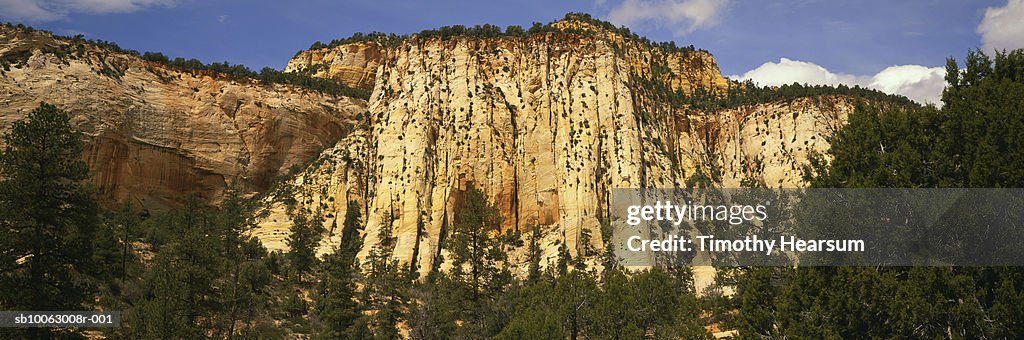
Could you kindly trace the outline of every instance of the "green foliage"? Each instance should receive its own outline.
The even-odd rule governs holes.
[[[445,40],[457,37],[465,37],[488,38],[500,37],[505,35],[500,26],[487,24],[470,27],[461,25],[447,26],[443,26],[437,29],[420,31],[418,37],[427,39],[435,37]]]
[[[825,267],[790,269],[774,268],[746,268],[738,276],[735,306],[740,312],[734,324],[741,334],[764,337],[866,338],[887,337],[912,338],[961,337],[967,334],[997,338],[1016,337],[1021,333],[1020,308],[1006,308],[1021,300],[1022,276],[1018,268],[946,268],[924,267],[902,268]]]
[[[248,226],[245,205],[232,189],[219,211],[207,206],[194,196],[190,196],[182,207],[170,213],[157,226],[149,225],[145,228],[171,228],[171,234],[163,243],[135,286],[123,297],[132,308],[126,312],[127,336],[141,338],[165,337],[180,338],[205,337],[208,333],[219,337],[227,337],[252,331],[245,326],[262,315],[269,299],[268,293],[272,280],[265,249],[254,239],[243,235]]]
[[[103,333],[115,338],[277,338],[310,335],[325,338],[395,338],[403,321],[413,338],[708,338],[706,310],[717,312],[710,318],[738,331],[741,337],[801,338],[1019,338],[1024,331],[1024,270],[1010,267],[944,268],[726,268],[718,282],[737,288],[735,295],[695,298],[692,274],[687,270],[624,271],[608,259],[603,274],[589,271],[570,255],[567,243],[559,243],[558,259],[542,269],[541,228],[531,227],[526,241],[517,233],[501,233],[499,212],[483,192],[471,185],[461,196],[442,242],[450,269],[433,273],[423,282],[410,282],[409,269],[392,257],[397,241],[388,215],[362,264],[355,257],[363,249],[360,205],[350,201],[342,225],[340,246],[318,265],[313,252],[323,232],[321,215],[297,209],[288,254],[270,254],[248,235],[250,204],[231,189],[218,209],[190,196],[180,208],[150,217],[127,206],[100,219],[93,194],[82,182],[88,171],[81,159],[82,137],[71,128],[67,114],[50,105],[42,105],[7,133],[0,161],[0,258],[2,287],[22,294],[0,294],[0,307],[6,310],[105,308],[124,311],[124,326]],[[916,106],[904,99],[857,88],[789,85],[771,89],[736,83],[725,93],[697,92],[691,95],[667,91],[655,81],[635,78],[671,104],[713,110],[760,102],[837,94],[866,98],[849,117],[849,123],[832,139],[829,154],[812,157],[806,178],[816,187],[1024,187],[1024,115],[1024,52],[1020,50],[988,56],[971,51],[962,67],[950,59],[942,108]],[[228,62],[208,65],[147,52],[142,58],[188,70],[218,72],[234,77],[280,77],[274,82],[305,81],[301,76],[266,70],[258,75]],[[537,23],[532,28],[450,27],[430,33],[440,37],[542,34],[552,28]],[[507,247],[528,244],[528,270],[523,281],[512,275]],[[6,338],[73,336],[45,330],[3,330]],[[712,169],[696,171],[686,183],[697,187],[713,185],[718,174]],[[609,26],[579,13],[566,17]],[[577,250],[589,256],[598,254],[587,248]],[[579,235],[585,245],[590,234]]]
[[[462,206],[455,211],[453,229],[448,241],[453,268],[451,275],[454,280],[470,285],[470,300],[478,300],[484,296],[491,294],[501,287],[488,287],[488,284],[498,281],[498,277],[507,274],[498,266],[506,257],[499,240],[494,236],[500,232],[500,217],[497,207],[491,204],[484,193],[470,184],[463,197]]]
[[[81,183],[88,175],[86,164],[79,158],[83,148],[82,137],[70,127],[68,114],[44,103],[23,121],[16,122],[7,135],[0,165],[3,176],[0,186],[3,262],[2,284],[5,288],[20,294],[0,294],[0,302],[4,310],[87,310],[98,308],[123,311],[123,327],[109,330],[108,336],[134,338],[221,338],[252,334],[254,321],[267,318],[269,286],[273,281],[265,250],[256,240],[244,235],[249,226],[247,205],[234,190],[229,190],[219,211],[209,207],[193,196],[186,199],[184,206],[171,212],[148,218],[147,214],[136,214],[128,204],[100,219],[94,193]],[[3,329],[4,338],[75,337],[76,329]],[[141,249],[153,250],[147,256]],[[139,249],[137,243],[147,244]]]
[[[100,253],[99,260],[106,267],[114,277],[118,277],[122,283],[127,280],[129,263],[134,263],[138,261],[137,257],[130,250],[130,240],[137,240],[139,218],[131,204],[122,204],[120,210],[106,213],[103,227],[110,236],[119,244],[112,250],[118,254],[111,254],[109,250]]]
[[[23,120],[14,122],[9,132],[4,135],[4,147],[0,157],[0,284],[6,293],[0,295],[0,307],[4,310],[82,310],[91,307],[94,280],[108,273],[103,266],[110,249],[115,243],[106,234],[101,243],[96,241],[98,210],[93,191],[82,183],[88,178],[88,167],[79,157],[84,147],[81,134],[71,127],[69,114],[54,106],[43,103]],[[40,337],[51,332],[44,329],[30,329],[27,336]]]
[[[362,89],[349,87],[336,81],[329,79],[314,77],[307,73],[299,72],[282,72],[265,66],[255,78],[263,82],[286,84],[292,85],[323,93],[340,96],[345,96],[364,99],[369,99],[370,95],[368,91]]]
[[[939,111],[932,107],[916,108],[912,107],[884,108],[860,104],[849,118],[847,127],[835,134],[830,152],[834,160],[829,164],[817,155],[811,155],[811,170],[815,175],[808,178],[815,187],[925,187],[938,185],[939,179],[935,167],[942,162],[948,162],[954,159],[936,155],[931,151],[938,142],[941,116]]]
[[[936,184],[943,186],[986,187],[1024,187],[1024,171],[1019,164],[1024,164],[1024,119],[1021,114],[1024,110],[1024,50],[1019,49],[1011,52],[998,52],[993,60],[978,50],[968,54],[965,68],[947,75],[950,84],[943,93],[943,112],[946,119],[942,120],[941,138],[935,152],[953,159],[938,165],[937,169],[943,181]],[[950,60],[951,67],[956,63]]]
[[[416,307],[416,313],[427,313],[415,324],[421,327],[436,327],[443,324],[450,326],[457,321],[462,325],[451,329],[459,337],[487,337],[496,334],[507,320],[503,316],[503,306],[498,302],[512,281],[512,275],[506,265],[507,256],[500,238],[500,217],[497,209],[482,191],[471,185],[462,194],[461,203],[454,213],[451,235],[447,236],[446,247],[450,252],[452,268],[449,272],[436,275],[435,280],[427,286],[430,291],[430,301],[423,302],[437,305],[426,307]],[[416,329],[417,332],[426,333],[433,330]]]
[[[866,338],[1017,338],[1024,334],[1024,311],[1019,306],[1024,297],[1024,271],[1015,267],[916,267],[910,268],[806,267],[802,268],[750,268],[733,270],[728,279],[736,283],[737,293],[732,302],[739,313],[733,322],[740,334],[758,337]],[[813,187],[1024,187],[1024,154],[1022,150],[1024,121],[1024,51],[999,52],[993,60],[977,50],[969,53],[963,70],[951,59],[947,66],[947,83],[941,109],[891,106],[860,106],[850,115],[848,124],[833,138],[829,157],[815,156],[805,173]]]
[[[304,209],[299,209],[294,215],[290,232],[286,242],[290,249],[286,255],[297,275],[301,276],[304,273],[310,270],[318,261],[316,254],[316,250],[322,237],[321,236],[325,230],[323,226],[324,219],[319,210],[311,217]]]
[[[1024,187],[1024,170],[1018,164],[1024,164],[1024,120],[1019,113],[1024,109],[1024,50],[998,53],[994,61],[977,50],[968,54],[965,69],[959,69],[955,60],[949,60],[947,67],[947,87],[943,93],[943,108],[905,109],[861,107],[850,117],[850,124],[835,136],[830,154],[834,160],[826,163],[820,156],[807,170],[807,178],[817,187]]]
[[[594,35],[594,31],[586,31],[573,28],[563,29],[558,29],[551,23],[545,24],[534,22],[528,30],[514,24],[503,29],[499,26],[488,24],[469,26],[460,25],[444,26],[434,29],[427,29],[419,32],[414,36],[421,39],[437,38],[443,40],[448,40],[460,37],[485,38],[507,37],[524,38],[551,33],[562,33],[587,36]],[[708,53],[702,49],[697,49],[692,45],[683,47],[677,46],[674,41],[660,42],[654,42],[629,30],[624,26],[617,27],[612,23],[594,18],[588,13],[567,13],[562,20],[580,21],[621,36],[625,39],[637,42],[650,48],[657,48],[669,53],[689,53],[697,51]],[[357,32],[347,38],[333,40],[328,43],[317,41],[310,46],[309,50],[329,49],[346,44],[365,42],[375,42],[384,46],[395,46],[413,37],[409,35],[399,35],[376,32],[367,33]]]
[[[217,269],[221,259],[216,252],[218,248],[215,237],[208,237],[214,230],[208,211],[194,195],[186,200],[185,205],[175,213],[172,219],[174,236],[164,245],[154,258],[152,267],[144,277],[141,284],[145,293],[131,317],[134,334],[139,337],[147,337],[158,336],[188,338],[201,336],[210,324],[199,325],[201,321],[206,322],[205,316],[212,316],[216,309],[214,282],[218,275]]]
[[[669,271],[658,269],[629,273],[613,268],[605,276],[601,283],[591,271],[573,270],[563,275],[554,276],[550,272],[537,281],[512,289],[514,310],[508,324],[496,337],[504,339],[525,338],[642,338],[646,337],[699,339],[711,337],[703,327],[704,322],[700,316],[701,310],[692,288],[692,276],[687,270]]]
[[[385,46],[394,46],[405,40],[408,36],[400,36],[393,33],[389,34],[378,32],[362,33],[364,32],[357,32],[346,38],[333,40],[326,44],[319,41],[314,42],[310,47],[309,50],[325,49],[330,49],[338,46],[355,43],[366,42],[375,42]]]
[[[707,51],[702,49],[697,49],[692,45],[681,47],[676,46],[675,41],[659,42],[654,42],[643,36],[639,36],[628,28],[624,26],[617,27],[613,24],[609,22],[594,18],[589,13],[579,13],[569,12],[562,19],[567,20],[578,21],[591,24],[607,31],[613,32],[627,39],[631,39],[652,48],[658,48],[668,52],[678,52],[687,53],[697,51],[707,53]]]
[[[742,83],[732,81],[725,90],[709,89],[698,87],[691,94],[681,90],[674,90],[667,84],[661,81],[657,77],[649,78],[634,76],[632,80],[642,87],[651,90],[653,95],[658,99],[669,103],[676,107],[687,107],[709,113],[742,106],[774,102],[786,102],[801,98],[812,98],[824,96],[848,96],[865,100],[869,102],[893,104],[897,106],[914,107],[918,106],[904,96],[887,94],[878,90],[863,88],[859,86],[849,87],[843,84],[835,86],[821,85],[811,85],[795,83],[773,87],[769,86],[761,87],[749,80]]]
[[[391,223],[394,219],[390,216],[385,216],[384,221],[377,236],[378,242],[371,250],[364,268],[365,278],[362,295],[363,306],[375,312],[367,317],[367,323],[376,339],[391,339],[398,338],[398,323],[405,318],[404,307],[408,304],[407,293],[410,283],[408,272],[392,255],[398,238],[392,236]]]
[[[379,241],[369,252],[361,271],[355,255],[362,249],[360,205],[350,201],[342,227],[342,241],[337,250],[326,257],[320,266],[297,260],[294,254],[267,253],[247,232],[251,225],[249,202],[239,197],[236,190],[230,189],[219,208],[210,207],[193,195],[180,208],[153,216],[133,213],[129,205],[109,214],[104,221],[116,246],[98,254],[108,285],[121,287],[103,292],[99,300],[105,308],[124,311],[124,326],[103,333],[115,338],[276,338],[305,333],[317,338],[396,338],[400,324],[406,321],[414,338],[485,337],[596,337],[653,334],[659,337],[706,337],[687,273],[656,270],[628,275],[615,268],[611,285],[598,283],[595,273],[584,270],[568,258],[565,274],[555,277],[553,267],[541,274],[539,246],[540,228],[531,231],[536,272],[529,281],[514,279],[509,270],[504,247],[523,244],[518,233],[500,235],[497,210],[480,190],[470,187],[456,212],[448,244],[455,267],[449,272],[436,273],[426,282],[411,283],[408,269],[391,258],[397,240],[391,233],[389,216],[377,236]],[[299,235],[320,222],[301,213],[295,217]],[[289,274],[305,270],[312,285]],[[290,245],[310,243],[289,238]],[[311,234],[298,238],[317,239]]]
[[[272,261],[257,240],[245,235],[250,225],[248,204],[233,189],[228,191],[219,210],[208,206],[194,196],[188,197],[182,207],[150,217],[145,214],[135,214],[126,207],[107,218],[126,242],[120,251],[124,256],[118,266],[125,274],[111,282],[123,288],[100,295],[106,309],[123,311],[123,326],[106,334],[115,337],[140,338],[188,338],[249,336],[267,331],[260,321],[272,317],[272,286],[274,282]],[[139,256],[142,249],[130,243],[152,242],[151,256]]]
[[[541,234],[539,226],[533,225],[530,229],[530,236],[528,252],[529,256],[529,263],[527,281],[530,282],[534,282],[540,278],[541,274],[541,264],[540,264],[542,253],[540,246],[540,241]]]
[[[325,257],[322,267],[323,275],[316,289],[317,293],[316,306],[317,315],[323,325],[321,336],[328,339],[351,338],[356,338],[366,330],[357,323],[361,316],[361,307],[356,299],[357,291],[355,284],[360,275],[356,265],[356,255],[362,244],[359,238],[360,224],[360,215],[358,202],[349,202],[343,224],[341,245],[334,252]]]

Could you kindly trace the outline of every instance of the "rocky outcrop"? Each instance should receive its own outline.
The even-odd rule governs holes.
[[[252,231],[252,235],[258,238],[269,250],[288,250],[286,239],[289,235],[296,209],[305,209],[305,213],[317,213],[323,215],[326,232],[318,251],[321,255],[332,250],[340,243],[341,226],[350,201],[357,201],[361,207],[366,207],[364,199],[367,195],[368,175],[369,135],[363,130],[357,130],[332,147],[326,150],[310,165],[296,174],[288,181],[276,183],[266,195],[265,204],[255,212],[260,225]]]
[[[701,169],[721,169],[719,184],[732,186],[747,178],[773,186],[799,186],[799,170],[809,151],[827,148],[827,138],[853,107],[841,97],[823,97],[742,107],[711,114],[671,105],[660,97],[666,91],[720,90],[730,85],[720,74],[712,57],[704,51],[681,49],[667,51],[599,29],[585,22],[565,21],[552,25],[565,31],[523,36],[431,38],[411,37],[398,46],[380,50],[380,60],[356,65],[379,64],[369,105],[368,130],[357,151],[341,145],[320,157],[324,160],[290,182],[297,196],[271,195],[256,233],[269,245],[282,238],[290,209],[320,210],[327,218],[326,227],[337,225],[348,200],[361,201],[366,225],[363,256],[377,243],[376,236],[382,228],[391,228],[398,241],[392,256],[423,274],[442,264],[436,260],[445,252],[444,238],[461,194],[469,184],[483,189],[501,211],[503,230],[527,232],[533,225],[542,228],[544,263],[557,260],[557,247],[564,242],[574,257],[592,260],[594,266],[601,247],[601,223],[607,219],[611,188],[682,187]],[[367,48],[365,43],[354,47],[343,45],[327,51],[302,52],[289,65],[318,65],[321,70],[335,69],[330,60],[354,60],[338,55]],[[525,269],[525,249],[514,251],[511,258]],[[325,239],[323,252],[337,242],[336,232]],[[319,75],[332,78],[342,73],[323,72]],[[288,197],[299,197],[289,205],[281,203]]]
[[[255,192],[266,189],[275,178],[286,174],[290,167],[304,163],[354,130],[356,115],[366,111],[365,100],[325,95],[296,87],[263,83],[249,79],[234,79],[211,72],[183,72],[124,53],[77,40],[55,37],[48,33],[3,26],[0,30],[0,57],[6,66],[0,72],[0,130],[4,130],[44,100],[72,113],[74,125],[88,136],[89,142],[84,157],[91,167],[95,182],[105,197],[116,200],[129,200],[140,206],[160,208],[175,204],[187,193],[194,192],[215,200],[229,183],[236,182],[244,191]]]
[[[349,86],[366,90],[372,90],[376,76],[376,72],[383,58],[382,47],[374,42],[359,42],[328,48],[324,48],[302,51],[289,61],[284,72],[308,72],[314,76],[336,80]]]
[[[711,115],[695,112],[686,115],[679,143],[682,155],[682,164],[685,169],[713,169],[718,173],[714,177],[716,185],[728,188],[739,188],[745,178],[765,187],[791,188],[804,186],[802,175],[810,153],[824,154],[829,148],[828,139],[841,128],[854,108],[854,99],[842,96],[819,96],[786,101],[744,106],[721,111]]]

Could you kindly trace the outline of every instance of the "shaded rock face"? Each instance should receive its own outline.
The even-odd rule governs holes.
[[[0,29],[0,56],[10,64],[0,75],[0,129],[5,130],[44,100],[72,113],[72,123],[87,135],[89,143],[83,156],[92,169],[94,181],[107,199],[128,200],[147,208],[163,208],[174,205],[187,193],[197,193],[203,197],[217,199],[229,183],[236,182],[244,191],[261,191],[293,165],[304,164],[353,130],[356,115],[366,111],[366,102],[359,99],[328,96],[289,86],[265,84],[246,79],[231,79],[212,73],[181,72],[137,57],[37,31],[33,32],[5,27]]]
[[[348,145],[339,144],[288,184],[290,189],[270,196],[255,233],[271,248],[283,249],[290,208],[325,213],[327,230],[334,230],[322,243],[321,253],[330,251],[337,242],[347,200],[360,201],[365,223],[362,257],[379,241],[375,237],[382,228],[392,228],[397,243],[392,256],[422,274],[446,265],[437,261],[445,252],[444,239],[464,191],[470,184],[482,189],[501,212],[503,230],[528,233],[535,224],[542,230],[542,264],[557,262],[557,247],[564,242],[574,258],[586,258],[595,266],[602,246],[601,223],[608,218],[611,188],[682,187],[700,169],[722,169],[719,185],[735,186],[745,178],[773,186],[800,186],[799,170],[811,150],[827,150],[827,139],[853,106],[842,98],[825,97],[744,107],[711,114],[670,106],[648,85],[653,81],[675,90],[718,89],[728,86],[710,55],[701,51],[665,52],[607,32],[589,35],[550,33],[527,37],[427,39],[412,38],[395,47],[380,50],[380,60],[359,65],[377,64],[365,134]],[[334,47],[335,58],[309,56],[332,52],[301,52],[290,65],[309,65],[308,60],[320,60],[320,69],[334,69],[329,60],[352,60],[337,55],[366,48],[364,44],[356,48]],[[512,260],[526,270],[526,248],[512,251]],[[560,23],[588,29],[583,23]],[[281,203],[287,198],[295,199],[292,204]]]

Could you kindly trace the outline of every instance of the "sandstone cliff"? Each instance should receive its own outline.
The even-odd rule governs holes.
[[[376,71],[382,60],[382,47],[374,42],[362,42],[342,45],[334,48],[325,48],[300,52],[289,61],[285,69],[286,72],[295,72],[306,71],[318,77],[329,78],[346,84],[350,86],[372,91],[376,76]]]
[[[329,96],[296,87],[262,83],[248,79],[234,79],[212,72],[183,72],[160,64],[144,61],[137,56],[77,40],[55,37],[48,33],[2,26],[0,30],[0,58],[4,64],[0,74],[0,130],[4,130],[44,100],[72,113],[74,125],[89,137],[88,148],[84,155],[94,174],[93,180],[107,198],[132,201],[138,206],[161,208],[175,203],[186,193],[195,192],[206,198],[216,199],[230,182],[235,181],[246,191],[261,191],[293,165],[305,163],[354,129],[355,116],[367,110],[363,99]]]
[[[5,127],[45,100],[69,110],[90,141],[86,155],[100,189],[111,199],[135,201],[149,207],[169,206],[191,191],[215,199],[231,180],[252,192],[266,191],[253,232],[269,248],[283,250],[295,209],[324,214],[327,231],[319,252],[330,252],[339,241],[340,225],[349,201],[357,201],[364,217],[363,256],[374,246],[380,228],[391,228],[398,241],[392,256],[422,274],[440,266],[450,221],[468,184],[482,188],[501,211],[503,231],[528,232],[535,225],[542,230],[542,264],[557,262],[559,245],[565,244],[571,255],[596,265],[602,246],[602,222],[607,220],[612,188],[684,187],[704,179],[729,188],[749,179],[771,187],[800,186],[800,168],[810,152],[828,149],[827,138],[843,125],[854,101],[844,96],[819,96],[706,111],[668,100],[668,96],[724,91],[737,85],[722,77],[711,54],[691,48],[663,48],[585,21],[565,20],[540,33],[493,36],[415,36],[383,44],[370,40],[299,52],[287,69],[373,90],[369,101],[326,95],[304,89],[207,72],[189,72],[143,60],[136,55],[39,32],[4,27],[0,32],[0,82],[4,109],[0,127]],[[526,249],[512,249],[512,264],[526,270]],[[275,178],[287,173],[295,175],[271,187]]]
[[[398,239],[393,256],[423,274],[440,265],[436,259],[445,252],[444,237],[463,190],[471,183],[483,189],[501,211],[504,230],[527,231],[536,224],[543,232],[543,263],[556,261],[558,244],[565,243],[573,256],[595,261],[602,247],[600,226],[607,215],[611,188],[682,187],[698,173],[719,170],[718,185],[733,186],[747,178],[772,186],[800,186],[799,171],[809,151],[827,149],[827,137],[843,123],[853,104],[841,97],[821,97],[741,107],[717,112],[704,112],[668,104],[658,96],[663,91],[723,90],[728,85],[708,52],[686,49],[667,51],[580,21],[562,21],[552,25],[557,31],[525,36],[477,37],[413,37],[389,48],[367,42],[299,53],[288,65],[293,70],[315,69],[317,75],[361,86],[367,74],[374,76],[366,133],[336,146],[285,186],[290,189],[269,195],[256,233],[269,247],[281,249],[290,223],[287,211],[297,208],[324,212],[328,229],[339,224],[348,200],[361,202],[366,224],[363,257],[375,243],[379,228],[392,228]],[[338,240],[337,229],[323,241],[321,252],[329,251]],[[513,251],[513,261],[525,268],[525,248]]]

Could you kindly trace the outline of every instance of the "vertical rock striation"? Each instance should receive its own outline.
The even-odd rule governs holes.
[[[452,215],[467,184],[482,188],[501,211],[503,231],[528,232],[535,224],[544,231],[544,262],[556,261],[558,244],[566,243],[571,255],[595,262],[602,246],[601,224],[607,217],[611,188],[682,187],[700,169],[721,169],[720,183],[731,187],[748,178],[773,186],[799,186],[799,169],[809,151],[827,148],[826,139],[853,107],[841,97],[808,98],[785,103],[772,103],[708,113],[670,105],[659,99],[659,91],[720,91],[730,86],[708,52],[689,49],[664,50],[579,21],[562,21],[551,25],[560,31],[525,36],[479,37],[412,37],[397,46],[384,48],[371,42],[300,52],[288,67],[295,70],[317,69],[315,74],[360,86],[366,73],[375,75],[363,148],[339,162],[339,147],[321,157],[332,160],[310,168],[292,182],[301,209],[326,211],[328,227],[341,223],[332,217],[343,216],[344,202],[353,199],[363,203],[366,228],[362,257],[376,244],[379,228],[392,228],[398,239],[393,256],[423,275],[439,265]],[[279,235],[288,223],[285,205],[272,195],[263,226]],[[525,249],[513,252],[513,260],[525,266]],[[352,168],[359,168],[366,180],[351,182]],[[337,235],[325,240],[323,252],[337,242]],[[367,61],[368,50],[379,58]],[[378,65],[372,73],[365,67]]]
[[[75,124],[91,141],[84,156],[94,171],[94,181],[109,199],[135,201],[147,207],[169,207],[190,191],[215,199],[231,181],[252,192],[267,192],[253,232],[269,249],[283,249],[295,211],[323,214],[328,232],[319,251],[330,252],[339,241],[341,220],[350,201],[358,201],[364,220],[363,258],[376,243],[381,228],[391,228],[398,241],[392,256],[422,275],[444,266],[445,238],[468,185],[480,187],[501,212],[501,231],[527,233],[536,225],[542,232],[542,266],[558,260],[558,248],[564,244],[571,255],[596,267],[603,247],[602,223],[608,219],[612,188],[685,187],[704,177],[716,185],[735,187],[748,180],[772,187],[801,186],[800,171],[810,152],[827,150],[829,137],[840,128],[853,108],[853,99],[841,96],[815,96],[707,112],[668,99],[679,94],[718,93],[740,86],[722,77],[712,56],[706,51],[653,44],[588,21],[563,20],[535,33],[514,35],[425,35],[379,42],[370,40],[302,51],[289,62],[286,70],[326,78],[373,92],[368,101],[208,72],[186,72],[115,49],[8,26],[0,29],[0,103],[4,108],[0,128],[5,128],[45,100],[72,112]],[[526,247],[511,251],[513,266],[526,270]]]

